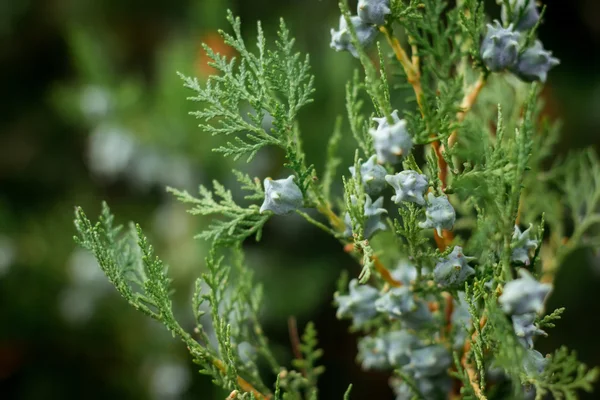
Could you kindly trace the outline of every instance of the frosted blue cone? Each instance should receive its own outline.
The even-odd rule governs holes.
[[[267,177],[264,181],[265,198],[260,210],[261,215],[266,211],[270,211],[278,215],[285,215],[302,207],[303,203],[303,196],[299,187],[295,184],[293,175],[285,179],[273,180]]]
[[[495,72],[499,72],[514,66],[517,63],[520,37],[519,33],[512,30],[512,25],[504,29],[498,21],[494,21],[494,24],[487,24],[487,32],[482,42],[480,52],[483,62],[490,71]]]
[[[335,298],[338,308],[336,315],[338,319],[347,318],[352,318],[352,324],[356,327],[360,327],[364,325],[377,315],[377,311],[375,307],[375,302],[380,296],[379,291],[374,287],[367,285],[359,285],[358,280],[354,279],[349,283],[349,293],[346,295],[336,295]]]
[[[364,223],[364,235],[367,239],[371,237],[376,233],[387,229],[386,225],[383,221],[383,214],[387,214],[387,210],[383,206],[383,197],[379,197],[374,203],[367,194],[365,202],[364,211],[365,222]],[[351,219],[349,213],[345,213],[345,220],[346,229],[344,233],[347,238],[353,236]],[[353,195],[351,199],[353,204],[357,202],[356,198]]]
[[[331,31],[331,40],[330,47],[338,51],[349,51],[354,57],[358,58],[358,53],[351,40],[351,35],[345,20],[344,16],[340,16],[339,27],[337,31],[332,28]],[[365,23],[357,16],[353,16],[349,18],[355,29],[359,43],[363,47],[367,47],[373,43],[378,33],[377,28],[373,25]]]
[[[436,197],[431,191],[427,196],[426,220],[419,223],[419,227],[424,229],[431,228],[435,229],[439,236],[442,236],[442,229],[451,230],[454,224],[456,216],[455,211],[445,195],[443,195]]]
[[[384,25],[386,16],[391,14],[390,4],[390,0],[359,0],[357,7],[357,13],[363,22],[371,24],[380,25]]]
[[[524,269],[519,269],[520,278],[511,281],[505,284],[502,294],[499,298],[499,302],[504,312],[510,315],[519,315],[531,313],[539,313],[543,310],[545,299],[553,288],[550,284],[541,283],[534,279],[532,275]]]
[[[393,175],[385,175],[385,181],[395,189],[395,195],[390,199],[398,204],[401,202],[411,202],[422,206],[425,205],[425,200],[423,196],[429,186],[429,184],[426,176],[412,170],[406,170]]]
[[[397,110],[392,113],[393,124],[389,124],[385,118],[374,118],[373,120],[378,122],[378,127],[369,129],[369,133],[373,139],[373,143],[377,156],[378,163],[397,163],[410,154],[413,146],[412,139],[406,127],[406,121],[397,117]]]
[[[390,271],[391,276],[397,281],[402,282],[403,285],[409,286],[417,277],[417,270],[415,266],[409,262],[405,260],[401,260],[394,269]]]
[[[404,286],[391,289],[377,300],[375,304],[377,311],[387,314],[389,317],[400,320],[405,328],[418,329],[430,323],[433,317],[427,303],[421,299],[417,299],[408,287]]]
[[[529,228],[522,232],[521,231],[518,226],[515,226],[511,244],[512,253],[511,254],[511,261],[521,263],[527,266],[530,265],[530,253],[538,247],[538,241],[530,238],[532,226],[530,224]]]
[[[509,19],[508,10],[504,3],[502,3],[501,10],[501,15],[502,21],[506,24],[512,24],[517,31],[525,31],[534,27],[539,20],[540,14],[535,0],[510,0],[510,3],[512,14]]]
[[[521,54],[519,56],[517,63],[511,68],[511,72],[525,82],[530,82],[539,81],[543,83],[546,81],[549,70],[561,63],[557,58],[553,57],[552,52],[544,50],[542,43],[537,39],[533,46],[527,49]]]
[[[387,352],[387,344],[384,338],[367,336],[359,340],[358,345],[358,355],[357,357],[364,369],[369,370],[373,369],[378,370],[389,369],[390,365],[388,361]]]
[[[512,316],[513,327],[516,335],[519,340],[523,346],[529,349],[533,349],[533,338],[536,336],[547,336],[546,332],[538,328],[534,323],[536,317],[536,313],[526,313],[528,314],[516,315]]]
[[[391,366],[395,368],[404,366],[410,362],[410,356],[412,351],[417,348],[422,347],[422,344],[417,336],[405,330],[388,332],[384,337],[387,343],[387,351],[388,361]]]
[[[436,344],[414,350],[411,354],[410,363],[406,365],[405,369],[412,372],[417,379],[425,377],[434,377],[443,373],[450,367],[452,360],[450,353],[443,345]]]
[[[461,285],[471,276],[475,274],[475,270],[467,263],[475,258],[471,257],[468,257],[464,255],[460,246],[455,246],[452,252],[445,257],[439,260],[434,270],[434,281],[443,287],[456,287]]]
[[[386,183],[385,177],[387,172],[383,166],[377,164],[377,156],[373,154],[365,163],[361,164],[360,169],[362,183],[366,193],[371,196],[375,196],[381,193],[385,187]],[[350,166],[349,169],[354,178],[356,173],[354,166]]]

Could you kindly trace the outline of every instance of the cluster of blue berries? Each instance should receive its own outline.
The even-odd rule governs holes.
[[[503,287],[503,292],[499,298],[499,302],[504,312],[511,317],[515,334],[525,350],[525,356],[523,362],[524,369],[527,375],[534,376],[541,374],[544,370],[547,364],[547,359],[538,351],[533,348],[533,340],[535,336],[544,336],[547,334],[535,324],[536,317],[543,311],[545,301],[552,289],[551,284],[540,283],[528,272],[524,269],[519,269],[519,278],[509,282]],[[532,388],[527,388],[527,392],[528,396],[534,396],[536,391]]]
[[[335,300],[338,306],[337,318],[351,318],[353,327],[361,329],[370,328],[369,323],[377,318],[383,317],[389,319],[391,323],[389,330],[381,330],[361,338],[358,345],[358,359],[365,370],[400,370],[412,379],[425,399],[438,399],[446,396],[451,386],[451,379],[448,372],[452,362],[451,349],[440,343],[440,339],[437,335],[425,334],[419,337],[419,332],[443,320],[443,316],[436,311],[431,311],[426,300],[417,297],[410,289],[417,275],[416,268],[409,263],[401,262],[395,270],[391,271],[393,278],[402,283],[402,286],[381,291],[370,285],[359,285],[357,280],[352,280],[349,285],[349,292],[345,295],[335,294]],[[465,328],[470,325],[470,316],[464,300],[464,293],[459,292],[459,301],[455,301],[452,322],[456,328],[454,338],[454,349],[461,349],[469,331]],[[411,399],[414,395],[406,382],[392,378],[390,384],[396,394],[396,400]]]
[[[270,211],[277,215],[283,215],[288,214],[302,207],[303,203],[303,195],[300,189],[294,181],[295,177],[292,175],[285,179],[273,180],[267,177],[264,181],[264,188],[265,196],[264,201],[260,208],[260,212],[261,214],[267,211]]]
[[[366,194],[366,198],[364,210],[365,222],[365,237],[369,238],[379,230],[385,230],[385,225],[381,219],[386,212],[383,208],[383,196],[372,202],[372,197],[377,196],[383,191],[387,183],[394,189],[395,193],[390,199],[396,204],[413,203],[425,208],[425,220],[418,225],[423,229],[434,228],[440,236],[443,229],[452,229],[456,218],[455,211],[445,195],[437,196],[430,192],[425,199],[425,194],[429,187],[429,182],[426,176],[412,170],[405,170],[390,176],[380,164],[387,163],[396,164],[410,154],[413,146],[412,138],[407,128],[406,120],[398,118],[398,110],[394,110],[389,118],[372,118],[377,123],[377,127],[371,128],[369,132],[373,139],[373,143],[376,154],[372,156],[364,163],[360,167],[361,182]],[[346,227],[346,236],[352,236],[352,228],[348,212],[345,217]],[[356,177],[355,167],[350,167],[351,176]],[[352,199],[354,204],[357,199]]]
[[[538,241],[531,238],[531,224],[529,228],[522,232],[518,226],[515,226],[511,244],[511,260],[512,262],[524,264],[525,266],[529,266],[531,262],[531,251],[537,249],[538,245]]]
[[[522,49],[521,45],[525,40],[526,34],[523,34],[537,24],[540,17],[535,0],[512,0],[510,14],[505,5],[502,6],[502,20],[508,26],[503,27],[499,21],[487,25],[487,32],[481,44],[481,56],[484,63],[490,71],[497,72],[508,70],[514,74],[520,79],[526,82],[540,81],[545,82],[549,70],[559,64],[559,60],[552,56],[551,52],[545,50],[541,42],[537,39],[532,46]]]
[[[356,31],[357,39],[361,46],[366,47],[373,43],[378,33],[377,27],[385,24],[386,17],[391,13],[390,4],[390,0],[359,0],[357,8],[357,15],[350,17],[350,21]],[[343,15],[340,18],[338,30],[331,29],[331,36],[332,38],[330,46],[337,51],[349,51],[354,57],[358,57],[357,50],[351,42],[351,35],[346,20]]]

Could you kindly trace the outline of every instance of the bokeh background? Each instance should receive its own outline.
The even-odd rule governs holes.
[[[202,271],[206,245],[191,238],[206,221],[191,216],[163,190],[168,185],[194,191],[198,184],[216,178],[227,184],[232,166],[243,167],[209,151],[216,140],[201,132],[188,112],[194,108],[175,71],[205,79],[211,72],[199,43],[205,42],[227,54],[216,29],[226,28],[225,9],[230,8],[245,21],[243,29],[249,37],[255,33],[255,20],[261,19],[267,31],[273,33],[280,16],[285,17],[297,39],[298,49],[310,53],[317,86],[316,100],[300,116],[309,162],[323,166],[324,146],[338,114],[343,114],[343,86],[356,64],[346,55],[329,50],[329,30],[339,18],[335,0],[0,0],[0,212],[0,399],[223,399],[226,395],[197,373],[183,345],[170,337],[164,328],[128,307],[106,281],[92,257],[73,245],[73,206],[82,205],[90,215],[97,215],[102,199],[107,201],[121,222],[133,220],[141,224],[170,268],[177,290],[173,301],[184,326],[191,327],[190,293],[194,278]],[[296,315],[300,328],[313,319],[319,330],[327,371],[320,381],[323,399],[339,399],[350,381],[355,384],[353,399],[392,399],[385,375],[363,373],[355,365],[355,338],[345,333],[348,324],[335,320],[331,299],[340,271],[358,272],[356,267],[335,242],[299,220],[274,218],[267,226],[263,242],[247,244],[248,262],[265,288],[264,327],[281,362],[290,362],[287,318]],[[543,41],[563,63],[552,72],[544,94],[547,113],[564,122],[558,153],[600,143],[600,2],[596,0],[551,1],[540,34]],[[557,279],[550,306],[566,305],[564,320],[538,345],[541,351],[550,352],[562,343],[577,350],[585,363],[600,366],[600,343],[596,338],[600,323],[600,258],[580,252],[566,262]],[[245,169],[256,176],[281,176],[281,154],[267,151]],[[349,161],[352,142],[343,149]],[[490,13],[498,13],[490,0]]]

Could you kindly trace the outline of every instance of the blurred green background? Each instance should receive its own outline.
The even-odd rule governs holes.
[[[357,64],[349,56],[329,50],[329,29],[338,22],[337,3],[332,0],[1,0],[0,5],[0,87],[4,96],[0,109],[0,399],[189,399],[223,399],[227,394],[214,388],[190,361],[185,348],[157,324],[129,308],[106,281],[90,255],[74,247],[73,206],[82,205],[90,215],[97,215],[102,199],[107,201],[121,222],[138,221],[152,239],[160,256],[169,264],[177,291],[173,302],[184,327],[193,328],[189,298],[194,278],[202,271],[206,245],[191,238],[205,221],[191,216],[163,190],[167,185],[194,191],[197,185],[215,178],[231,184],[229,172],[234,165],[258,176],[283,176],[281,153],[266,151],[246,168],[209,151],[217,139],[202,133],[188,112],[195,109],[175,72],[206,78],[210,71],[199,43],[204,42],[227,54],[215,30],[226,27],[225,11],[228,7],[241,16],[247,37],[253,37],[257,18],[271,34],[282,15],[297,38],[298,49],[310,53],[317,86],[316,101],[302,112],[300,121],[310,162],[322,167],[325,144],[337,115],[344,112],[343,85]],[[356,339],[346,333],[347,322],[337,322],[331,300],[341,270],[357,273],[357,267],[341,250],[338,243],[295,218],[274,218],[268,225],[262,243],[247,243],[248,262],[265,288],[264,325],[278,357],[284,365],[290,358],[287,318],[295,314],[301,328],[312,319],[319,330],[327,371],[321,381],[322,399],[340,398],[350,381],[355,384],[353,399],[392,399],[384,374],[362,373],[354,363]],[[600,2],[596,0],[563,1],[551,0],[540,37],[563,63],[551,73],[544,95],[548,114],[565,122],[559,152],[600,143]],[[548,353],[562,343],[579,351],[582,360],[591,365],[600,365],[600,343],[597,339],[600,322],[600,257],[581,252],[568,261],[560,271],[549,307],[566,305],[564,320],[537,346]],[[353,143],[348,140],[343,151],[349,161]],[[489,2],[490,12],[498,14],[493,2]]]

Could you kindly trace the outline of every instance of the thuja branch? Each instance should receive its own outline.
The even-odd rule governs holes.
[[[534,348],[534,339],[560,315],[556,311],[543,318],[543,306],[551,288],[528,272],[537,260],[542,232],[535,238],[515,225],[526,169],[539,170],[532,138],[537,122],[534,91],[523,116],[513,115],[514,134],[504,134],[499,113],[497,120],[481,109],[476,133],[463,123],[493,71],[512,74],[526,82],[545,80],[548,70],[558,62],[534,37],[539,21],[535,2],[521,2],[527,7],[514,14],[510,0],[503,1],[503,24],[490,25],[482,42],[486,21],[482,0],[460,0],[455,8],[443,0],[359,0],[356,16],[350,12],[347,1],[342,1],[339,30],[332,29],[332,48],[348,51],[361,62],[365,71],[364,85],[357,76],[347,87],[347,107],[351,131],[358,143],[351,178],[343,177],[343,198],[332,198],[331,188],[341,159],[335,155],[342,137],[340,121],[330,140],[323,183],[319,183],[314,167],[305,162],[297,120],[299,109],[311,102],[314,82],[307,59],[292,51],[294,41],[282,21],[277,41],[269,48],[259,23],[256,52],[249,51],[241,35],[240,20],[228,14],[234,34],[223,34],[226,43],[237,51],[238,61],[207,51],[219,73],[202,86],[196,79],[184,79],[204,107],[196,113],[206,131],[232,139],[216,151],[228,156],[252,159],[264,146],[275,146],[284,152],[290,175],[283,179],[253,179],[242,173],[235,174],[248,200],[263,200],[262,204],[239,205],[233,194],[216,181],[213,190],[201,187],[199,200],[184,192],[176,192],[180,200],[194,205],[193,213],[218,217],[201,237],[212,243],[206,274],[196,282],[193,305],[200,341],[193,340],[174,319],[166,270],[139,229],[122,239],[107,210],[93,227],[80,210],[75,217],[81,244],[92,251],[119,292],[137,309],[162,322],[172,333],[182,338],[199,365],[235,399],[253,398],[258,400],[318,398],[317,378],[323,371],[315,362],[321,355],[313,327],[309,323],[300,343],[294,319],[289,323],[295,370],[281,369],[270,352],[258,320],[262,293],[242,260],[242,243],[252,235],[259,241],[262,228],[273,215],[297,214],[338,240],[363,269],[351,283],[342,278],[335,298],[338,318],[351,318],[353,328],[365,334],[360,341],[358,358],[364,369],[396,370],[403,380],[391,382],[398,397],[447,398],[453,386],[463,395],[483,400],[533,385],[539,398],[550,392],[557,397],[575,398],[575,389],[590,390],[597,373],[578,363],[574,356],[561,350],[547,359]],[[600,235],[595,234],[600,196],[600,163],[594,157],[567,171],[577,171],[555,186],[563,187],[576,232],[555,256],[559,259],[580,246],[600,246]],[[378,69],[364,50],[383,32],[414,92],[421,116],[411,112],[401,120],[391,106],[392,93],[380,48]],[[256,357],[266,360],[278,379],[272,392],[261,380]],[[371,128],[361,108],[360,91],[365,89],[373,104],[378,128]],[[211,346],[200,321],[207,301],[218,346]],[[456,155],[466,162],[452,177],[452,205],[446,194],[450,157]],[[410,56],[390,30],[394,23],[402,23],[407,33]],[[483,73],[471,87],[464,89],[469,59]],[[411,153],[413,147],[431,144],[424,168]],[[500,383],[485,371],[492,361],[505,374]],[[217,251],[235,259],[232,267],[222,264]],[[513,102],[513,98],[497,91],[497,103]],[[541,217],[525,209],[522,219],[527,222]],[[249,358],[240,348],[248,344],[257,351]],[[496,138],[489,140],[490,125],[496,122]],[[563,237],[562,221],[551,237]],[[465,146],[454,149],[460,130]],[[382,258],[397,265],[392,271],[383,265]],[[427,229],[432,229],[437,248],[431,245]],[[535,196],[543,196],[552,189],[544,186]],[[272,119],[272,128],[265,128],[264,117]],[[388,218],[393,207],[401,218]],[[343,203],[338,215],[331,206]],[[518,21],[528,11],[527,21]],[[523,27],[536,19],[535,26]],[[369,279],[375,271],[379,279]]]

